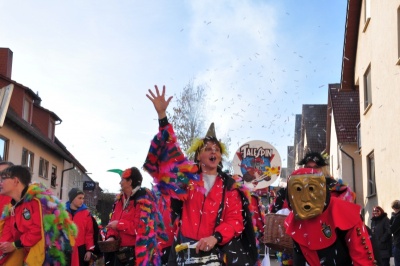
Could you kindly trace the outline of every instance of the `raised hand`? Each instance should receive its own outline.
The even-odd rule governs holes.
[[[147,98],[149,98],[152,102],[158,114],[158,118],[161,119],[165,117],[166,117],[166,110],[170,102],[173,97],[171,95],[166,101],[165,96],[165,86],[164,84],[161,96],[158,88],[157,85],[154,85],[156,93],[154,94],[155,93],[151,90],[150,89],[148,90],[149,94],[146,94]]]

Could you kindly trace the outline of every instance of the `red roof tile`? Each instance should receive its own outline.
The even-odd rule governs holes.
[[[345,91],[333,87],[329,87],[329,97],[331,102],[332,110],[338,142],[341,143],[352,143],[357,142],[357,126],[360,121],[359,96],[359,90]]]

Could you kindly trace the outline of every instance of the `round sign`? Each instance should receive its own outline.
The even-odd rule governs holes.
[[[232,167],[235,174],[242,176],[245,185],[252,190],[262,189],[269,186],[277,180],[280,175],[281,167],[281,159],[277,150],[269,143],[264,141],[255,140],[247,142],[238,148],[232,161]]]

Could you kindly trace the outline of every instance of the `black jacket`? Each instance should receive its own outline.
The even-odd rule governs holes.
[[[390,258],[391,254],[392,242],[389,217],[388,219],[386,212],[377,217],[372,217],[371,228],[372,233],[376,239],[378,243],[379,249],[380,254],[382,258]]]
[[[392,213],[392,216],[390,220],[390,228],[393,235],[393,245],[394,245],[399,248],[400,248],[400,212],[396,213]]]

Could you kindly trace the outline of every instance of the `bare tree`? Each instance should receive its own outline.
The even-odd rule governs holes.
[[[98,202],[96,208],[98,217],[101,219],[102,223],[103,226],[107,225],[109,221],[110,217],[110,213],[112,212],[112,208],[116,197],[116,193],[110,193],[106,190],[105,190],[100,193]]]
[[[205,125],[205,118],[207,114],[206,87],[205,85],[194,87],[192,79],[184,88],[180,95],[174,97],[177,103],[173,110],[173,114],[168,116],[173,124],[178,141],[183,151],[186,152],[189,148],[195,138],[203,138],[209,125]],[[226,137],[222,140],[228,149],[231,141],[230,137]],[[227,150],[227,151],[229,155],[229,150]]]
[[[193,80],[191,80],[184,88],[180,95],[174,97],[178,103],[173,109],[173,113],[171,117],[171,122],[173,125],[179,142],[183,151],[186,152],[191,145],[194,138],[201,137],[205,130],[205,119],[204,119],[206,111],[205,105],[206,103],[205,99],[206,97],[205,86],[202,85],[195,88],[193,84]]]

